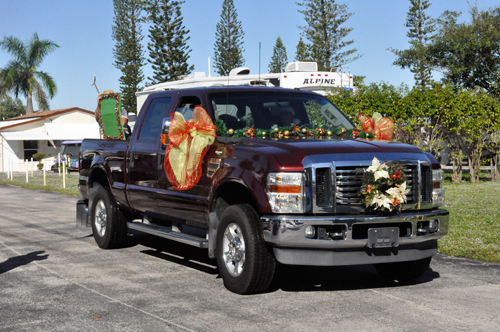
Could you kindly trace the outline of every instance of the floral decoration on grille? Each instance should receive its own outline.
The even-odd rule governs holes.
[[[381,163],[375,156],[371,166],[366,169],[363,176],[363,183],[359,193],[363,197],[362,202],[365,206],[367,212],[377,212],[383,214],[397,214],[401,213],[403,204],[407,202],[407,195],[410,191],[407,184],[408,183],[402,165],[394,163]]]

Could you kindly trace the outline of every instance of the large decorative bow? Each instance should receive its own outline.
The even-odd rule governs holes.
[[[195,106],[193,113],[193,119],[186,121],[181,113],[176,112],[171,115],[171,123],[168,134],[169,142],[166,149],[164,164],[165,171],[170,183],[174,185],[174,189],[181,190],[186,190],[191,188],[199,182],[202,172],[201,163],[210,146],[214,141],[216,136],[216,128],[207,112],[200,106]]]
[[[372,118],[363,113],[359,114],[358,118],[362,125],[363,131],[368,132],[372,132],[376,139],[385,140],[392,140],[394,132],[394,122],[392,119],[384,117],[379,113],[375,112]]]

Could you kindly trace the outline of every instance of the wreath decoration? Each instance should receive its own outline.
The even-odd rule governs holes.
[[[358,194],[362,196],[362,202],[365,206],[367,212],[386,214],[399,214],[402,210],[402,206],[407,200],[407,194],[411,191],[407,186],[407,179],[403,169],[403,165],[394,163],[381,163],[375,156],[371,164],[364,173],[362,186]]]
[[[120,110],[120,93],[111,93],[107,94],[101,94],[101,95],[98,99],[98,106],[97,110],[101,110],[101,100],[110,98],[112,99],[116,99],[115,110],[116,121],[117,121],[119,135],[117,136],[110,136],[106,135],[106,131],[104,129],[103,121],[101,117],[101,112],[99,112],[98,119],[99,125],[103,130],[103,138],[106,139],[114,139],[125,140],[125,136],[122,128],[122,124],[120,114],[119,116]]]

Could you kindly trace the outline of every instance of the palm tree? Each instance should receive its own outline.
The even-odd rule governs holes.
[[[33,113],[33,95],[41,111],[49,110],[49,99],[53,98],[57,90],[56,84],[53,78],[49,74],[38,69],[46,55],[60,46],[49,40],[39,40],[38,34],[34,33],[30,40],[25,44],[19,39],[12,36],[6,37],[0,42],[0,47],[13,56],[13,58],[4,68],[0,68],[0,95],[4,94],[8,92],[13,92],[16,97],[21,94],[27,97],[27,101],[26,114]]]

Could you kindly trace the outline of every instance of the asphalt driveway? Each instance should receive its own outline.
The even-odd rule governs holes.
[[[241,296],[225,290],[214,261],[208,259],[206,251],[140,233],[130,234],[127,248],[103,251],[97,247],[89,229],[75,228],[75,197],[0,185],[0,331],[273,331],[498,331],[500,324],[500,265],[438,255],[433,261],[429,270],[416,282],[403,284],[387,281],[378,276],[372,266],[360,266],[325,268],[282,267],[270,291],[265,294]]]

